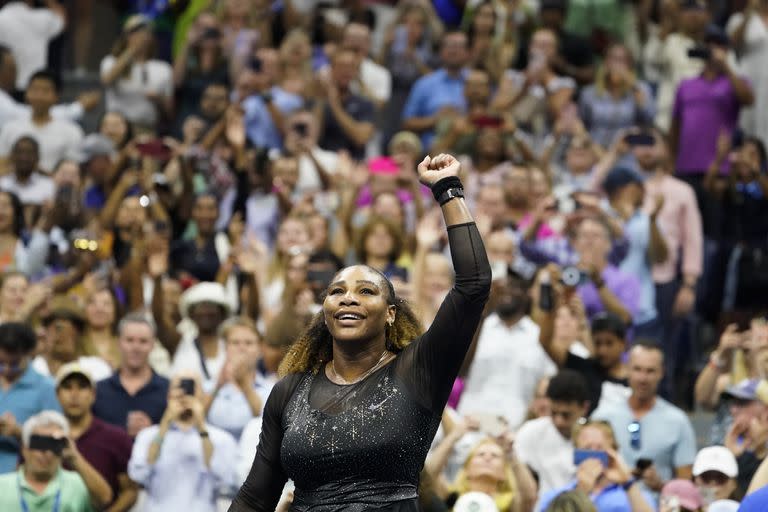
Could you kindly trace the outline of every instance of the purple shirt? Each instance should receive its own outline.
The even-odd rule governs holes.
[[[717,139],[722,129],[732,134],[738,123],[740,105],[728,76],[723,75],[711,81],[701,77],[684,80],[677,89],[673,113],[679,124],[678,151],[676,165],[677,173],[683,175],[704,174],[716,155]]]
[[[118,475],[127,473],[127,465],[131,455],[132,447],[132,441],[125,431],[98,419],[94,417],[90,427],[76,441],[77,448],[83,456],[104,478],[113,490],[114,497],[118,497],[119,489]]]
[[[614,294],[634,318],[638,311],[640,292],[640,283],[636,277],[620,270],[616,266],[608,265],[603,271],[601,276],[605,283],[605,286]],[[600,298],[598,291],[592,282],[589,281],[577,288],[580,297],[585,307],[587,315],[590,320],[597,314],[605,311],[605,307]]]

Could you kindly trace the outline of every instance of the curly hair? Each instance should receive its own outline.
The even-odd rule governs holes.
[[[324,320],[324,312],[320,311],[313,316],[309,324],[299,337],[292,345],[282,362],[278,372],[281,377],[294,373],[317,373],[333,356],[333,338]],[[408,302],[396,296],[393,286],[389,280],[379,271],[371,267],[364,266],[379,275],[384,285],[387,303],[396,307],[395,319],[392,325],[385,326],[386,349],[392,352],[399,353],[423,332],[421,323]]]
[[[402,228],[391,220],[380,216],[373,216],[361,227],[355,240],[355,253],[359,262],[364,263],[367,259],[368,255],[366,247],[366,241],[376,227],[380,226],[384,226],[388,233],[392,238],[392,247],[388,257],[390,261],[394,262],[399,258],[404,249],[405,239]]]

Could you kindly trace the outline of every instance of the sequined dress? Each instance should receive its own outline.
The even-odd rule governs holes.
[[[337,385],[328,379],[325,372],[289,375],[275,386],[265,406],[262,435],[250,474],[230,508],[230,512],[273,512],[284,484],[289,477],[296,483],[295,496],[291,511],[344,512],[376,511],[418,512],[417,497],[419,476],[453,384],[480,320],[490,287],[490,269],[480,235],[474,223],[451,226],[448,231],[456,278],[454,288],[449,292],[429,329],[416,339],[391,362],[354,385]]]

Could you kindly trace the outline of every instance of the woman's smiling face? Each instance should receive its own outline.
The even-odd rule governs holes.
[[[389,291],[380,274],[362,265],[345,268],[337,274],[328,288],[326,297],[323,303],[324,318],[332,337],[337,341],[367,341],[383,334],[387,324],[395,320],[395,306],[390,303]]]

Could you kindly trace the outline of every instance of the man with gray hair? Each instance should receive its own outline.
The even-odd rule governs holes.
[[[93,414],[98,418],[126,430],[131,437],[135,437],[140,430],[160,421],[166,408],[169,385],[169,380],[156,373],[150,365],[150,355],[156,342],[155,324],[144,313],[131,313],[122,318],[118,327],[118,346],[121,358],[121,365],[112,376],[98,382],[96,386],[96,398],[93,408]]]
[[[104,508],[112,499],[112,492],[108,484],[101,476],[82,456],[69,438],[69,429],[66,418],[60,413],[55,411],[43,411],[28,419],[24,424],[22,433],[24,464],[17,471],[0,475],[0,510],[7,511],[21,510],[25,512],[62,511],[80,511],[84,512]],[[62,464],[65,460],[75,471],[64,470]]]

